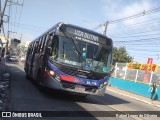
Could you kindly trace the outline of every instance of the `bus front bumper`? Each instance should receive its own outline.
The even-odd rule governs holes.
[[[100,88],[98,86],[97,88],[89,86],[85,86],[69,82],[61,81],[56,80],[52,78],[47,78],[46,77],[45,82],[46,87],[52,88],[53,89],[62,90],[75,93],[79,94],[83,94],[94,95],[103,96],[105,95],[106,85]]]

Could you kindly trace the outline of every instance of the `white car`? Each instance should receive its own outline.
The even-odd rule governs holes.
[[[17,62],[18,61],[17,56],[10,56],[9,59],[9,61]]]

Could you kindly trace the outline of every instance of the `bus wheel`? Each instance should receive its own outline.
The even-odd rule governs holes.
[[[37,82],[40,89],[44,88],[44,85],[42,79],[42,73],[40,69],[38,71],[37,78]]]

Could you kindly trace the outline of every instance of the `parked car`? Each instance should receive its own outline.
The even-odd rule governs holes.
[[[13,55],[9,56],[8,60],[13,62],[17,62],[18,60],[17,56]]]

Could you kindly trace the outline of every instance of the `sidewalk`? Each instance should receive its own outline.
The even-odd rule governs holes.
[[[155,100],[151,101],[150,99],[136,94],[126,91],[116,88],[109,86],[108,86],[106,90],[113,92],[117,94],[119,94],[123,96],[129,97],[138,101],[148,104],[152,105],[156,107],[159,107],[160,109],[160,101]]]
[[[8,108],[9,94],[9,83],[10,83],[9,79],[9,75],[6,70],[7,70],[7,66],[3,64],[0,64],[0,111],[7,110]]]
[[[6,70],[6,65],[2,64],[0,64],[0,80],[2,76]]]

